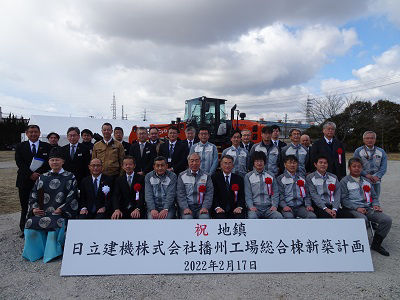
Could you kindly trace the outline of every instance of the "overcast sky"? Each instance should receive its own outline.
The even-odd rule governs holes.
[[[94,116],[98,118],[111,118],[110,106],[114,92],[117,100],[117,117],[121,119],[121,104],[130,120],[141,119],[145,108],[149,120],[154,123],[165,122],[183,116],[185,99],[203,96],[227,99],[228,109],[235,104],[252,119],[264,118],[270,120],[283,119],[286,112],[289,119],[304,119],[303,104],[308,97],[320,97],[330,94],[343,94],[349,97],[360,97],[367,100],[387,99],[400,103],[400,0],[345,0],[271,1],[209,0],[197,1],[171,0],[167,1],[141,0],[130,1],[114,0],[39,1],[1,0],[0,5],[0,103],[3,113],[11,112],[18,115]]]

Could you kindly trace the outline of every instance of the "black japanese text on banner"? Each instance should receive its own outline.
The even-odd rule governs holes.
[[[117,220],[69,220],[61,272],[61,276],[78,275],[141,274],[231,273],[258,272],[338,272],[373,271],[372,263],[364,219],[313,220],[295,220]]]

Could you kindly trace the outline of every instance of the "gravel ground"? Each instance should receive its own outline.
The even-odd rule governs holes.
[[[384,243],[387,250],[391,253],[391,257],[384,257],[373,251],[372,256],[375,271],[368,273],[312,273],[224,274],[202,275],[137,275],[60,277],[61,259],[44,265],[42,261],[31,263],[23,260],[21,256],[24,241],[17,236],[18,213],[0,215],[0,239],[1,243],[0,258],[0,299],[34,299],[99,298],[103,299],[110,298],[124,299],[129,298],[139,299],[168,298],[186,299],[190,298],[205,299],[230,298],[237,299],[250,298],[254,299],[277,298],[284,299],[297,298],[326,299],[353,298],[374,299],[378,298],[389,299],[400,299],[400,265],[399,256],[400,236],[399,221],[400,209],[398,203],[400,198],[399,183],[400,162],[390,161],[387,175],[385,176],[382,188],[382,200],[384,211],[393,217],[392,229]]]

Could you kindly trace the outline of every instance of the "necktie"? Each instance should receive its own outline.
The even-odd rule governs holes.
[[[331,150],[333,150],[333,146],[331,141],[330,142],[329,140],[328,145]]]
[[[132,175],[129,175],[128,177],[128,181],[129,187],[131,187],[132,181]]]
[[[143,155],[144,144],[142,142],[140,145],[140,151],[142,157]]]
[[[93,183],[95,196],[97,196],[98,189],[97,180],[99,179],[95,178]]]
[[[246,150],[249,151],[249,144],[248,144],[246,145],[245,146]]]
[[[172,144],[170,144],[170,151],[169,152],[170,158],[172,158],[174,151],[174,145]]]
[[[32,144],[32,152],[33,156],[36,156],[37,152],[36,153],[36,148],[35,144]]]
[[[98,178],[95,178],[93,182],[94,192],[95,198],[97,197],[98,187],[97,182]],[[91,209],[90,209],[92,213],[95,213],[96,211],[96,201],[93,201]]]
[[[70,156],[72,160],[74,158],[75,150],[75,145],[71,145],[71,149]]]
[[[192,146],[192,143],[194,142],[190,141],[189,142],[189,151]]]
[[[202,149],[201,160],[201,168],[204,172],[205,168],[205,145],[202,145]]]
[[[229,179],[229,175],[226,175],[225,177],[226,189],[229,191],[230,184]]]

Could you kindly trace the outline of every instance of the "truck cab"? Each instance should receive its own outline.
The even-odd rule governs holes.
[[[195,127],[197,130],[202,127],[209,127],[211,137],[215,138],[217,136],[220,125],[226,123],[225,102],[227,101],[223,99],[212,98],[208,98],[204,96],[188,100],[185,101],[185,114],[184,119],[187,125]]]

